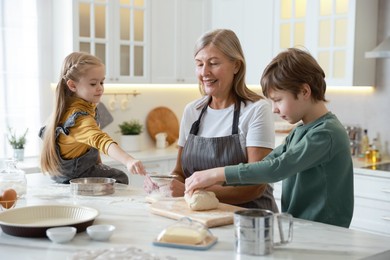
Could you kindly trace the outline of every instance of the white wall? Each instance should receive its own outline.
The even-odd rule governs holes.
[[[137,89],[141,94],[135,97],[128,95],[129,105],[127,109],[123,110],[117,106],[116,110],[111,113],[114,119],[113,123],[109,124],[104,130],[119,143],[120,139],[119,127],[117,126],[124,121],[128,121],[132,119],[137,119],[144,124],[144,130],[142,134],[142,147],[146,148],[154,146],[152,139],[147,132],[146,125],[146,119],[149,112],[156,107],[163,106],[167,107],[175,113],[179,122],[181,119],[185,105],[191,101],[200,97],[201,96],[198,89],[195,86],[194,88],[176,89],[172,88],[166,89],[152,88]],[[117,95],[116,97],[112,95],[105,95],[102,99],[103,104],[109,109],[109,104],[111,99],[116,98],[117,102],[120,102],[127,95]]]

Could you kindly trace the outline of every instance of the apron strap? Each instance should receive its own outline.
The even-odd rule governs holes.
[[[234,134],[238,134],[238,128],[240,112],[240,108],[241,104],[237,105],[237,103],[235,103],[234,112],[233,122],[232,129],[232,135]],[[210,100],[204,107],[203,107],[198,119],[193,123],[191,127],[190,134],[197,135],[197,132],[198,134],[201,119],[208,106],[211,101],[211,97]]]
[[[190,134],[198,135],[196,134],[198,133],[201,119],[204,113],[207,109],[208,105],[210,102],[208,102],[202,109],[202,110],[199,116],[198,120],[197,120],[193,123],[191,127]]]
[[[238,106],[237,106],[237,102],[235,105],[233,121],[232,130],[232,135],[237,134],[238,134],[238,126],[240,113],[240,109],[241,103],[238,104]]]

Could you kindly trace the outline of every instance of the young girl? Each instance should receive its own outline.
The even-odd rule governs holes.
[[[143,164],[129,155],[123,150],[118,145],[111,137],[100,129],[98,121],[96,107],[104,93],[105,65],[96,57],[86,53],[74,52],[67,56],[64,61],[60,77],[56,90],[56,100],[55,109],[47,126],[42,128],[39,135],[43,140],[43,147],[41,155],[41,167],[44,173],[50,174],[55,181],[61,183],[68,183],[71,179],[83,177],[105,177],[114,178],[119,183],[129,184],[128,177],[126,173],[102,164],[99,152],[106,154],[125,165],[130,173],[145,175],[145,170]]]

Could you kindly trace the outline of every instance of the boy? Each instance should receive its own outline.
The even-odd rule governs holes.
[[[195,189],[205,188],[216,183],[224,183],[228,185],[233,185],[263,183],[271,183],[283,180],[282,191],[282,212],[290,213],[295,217],[345,227],[349,227],[352,218],[354,201],[353,186],[353,168],[348,136],[344,128],[335,115],[328,111],[325,105],[326,100],[324,95],[326,90],[325,75],[321,67],[309,53],[292,47],[276,56],[266,68],[261,79],[263,94],[273,102],[273,112],[279,114],[281,118],[292,124],[300,123],[288,136],[285,143],[276,148],[266,157],[261,161],[257,162],[217,168],[196,172],[185,182],[187,192],[192,194]]]

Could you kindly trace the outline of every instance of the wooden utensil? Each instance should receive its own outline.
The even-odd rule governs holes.
[[[157,107],[150,111],[147,117],[147,130],[152,139],[156,141],[155,134],[162,132],[167,132],[167,141],[170,145],[178,139],[179,135],[179,122],[176,116],[173,111],[166,107]]]
[[[175,200],[162,200],[155,202],[150,205],[150,209],[152,213],[158,215],[174,219],[179,219],[183,217],[188,217],[194,220],[198,221],[202,223],[208,227],[213,227],[233,224],[233,215],[235,211],[239,210],[243,210],[244,208],[222,203],[219,203],[218,209],[203,211],[194,211],[190,209],[183,198]]]

